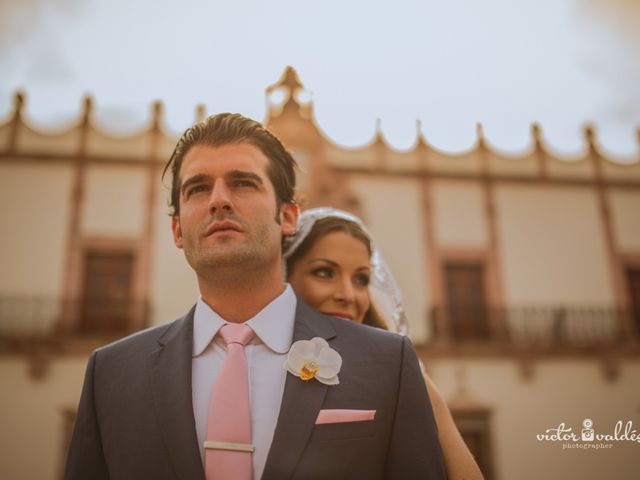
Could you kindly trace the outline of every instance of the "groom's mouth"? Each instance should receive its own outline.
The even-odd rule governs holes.
[[[228,232],[234,232],[232,231],[240,232],[241,230],[238,225],[232,222],[228,221],[223,221],[221,222],[215,222],[208,227],[205,231],[205,236],[209,236],[217,233]]]

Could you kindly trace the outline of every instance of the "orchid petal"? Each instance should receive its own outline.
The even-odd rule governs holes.
[[[319,367],[318,376],[325,378],[331,377],[338,374],[341,368],[342,360],[338,353],[330,349],[326,349],[322,351],[317,363],[318,363]]]
[[[339,384],[339,380],[337,375],[334,376],[329,378],[322,378],[318,376],[315,377],[318,381],[326,385],[335,385]]]
[[[315,337],[310,341],[314,346],[314,355],[317,357],[321,351],[325,348],[328,348],[329,346],[325,339],[324,339],[320,337]]]
[[[329,385],[335,385],[339,384],[338,376],[342,363],[342,359],[338,352],[337,352],[330,347],[326,340],[320,337],[315,337],[310,340],[302,340],[294,342],[283,365],[284,369],[303,380],[308,381],[314,378],[324,384]]]
[[[285,369],[287,371],[295,376],[300,377],[300,369],[296,369],[291,366],[288,361],[285,361],[285,363],[283,365]]]
[[[316,346],[314,342],[307,340],[300,340],[293,343],[290,352],[294,352],[299,355],[308,360],[313,360],[316,356]]]
[[[317,362],[322,365],[330,365],[335,366],[339,370],[342,363],[342,359],[338,352],[328,347],[321,351],[317,358]]]

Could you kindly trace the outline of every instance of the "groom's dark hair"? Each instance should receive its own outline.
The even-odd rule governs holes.
[[[172,175],[171,193],[169,206],[171,210],[170,214],[174,216],[178,215],[180,210],[180,190],[181,184],[180,169],[185,156],[191,147],[198,145],[205,145],[216,147],[232,144],[248,143],[260,149],[265,156],[269,159],[268,176],[274,187],[276,198],[276,205],[278,209],[282,203],[294,203],[295,177],[295,170],[297,163],[278,138],[260,123],[236,113],[221,113],[207,118],[195,124],[186,130],[179,139],[173,152],[163,171],[162,179],[170,168]]]

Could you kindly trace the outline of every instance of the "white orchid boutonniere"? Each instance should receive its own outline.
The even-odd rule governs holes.
[[[314,378],[320,382],[327,385],[335,385],[339,384],[338,375],[342,363],[342,359],[339,353],[330,347],[326,340],[320,337],[315,337],[310,340],[302,340],[294,342],[289,351],[284,367],[287,371],[305,381],[308,381]]]

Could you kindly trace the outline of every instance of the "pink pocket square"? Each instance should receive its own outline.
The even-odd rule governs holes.
[[[315,423],[317,425],[324,424],[368,421],[373,420],[375,416],[376,410],[364,410],[342,409],[323,409],[325,410],[320,410]]]

